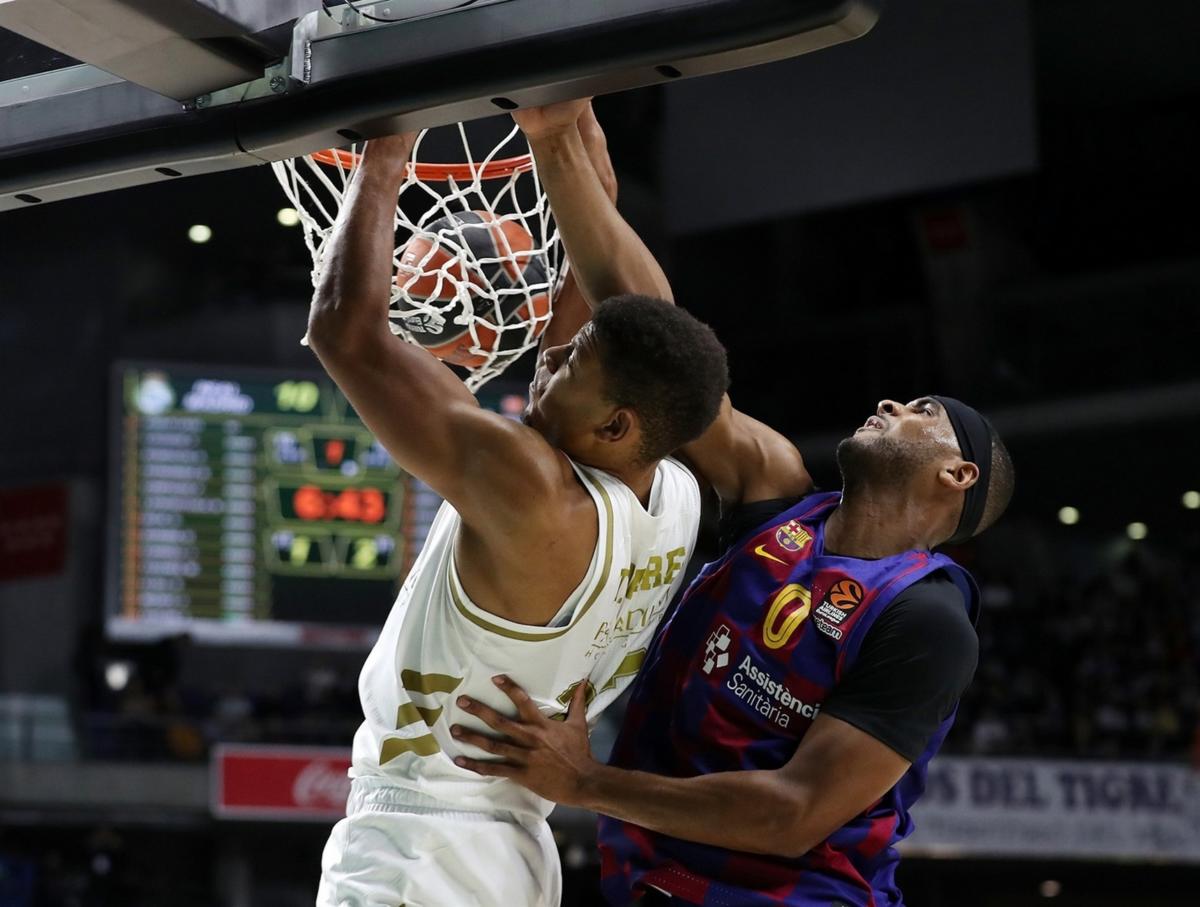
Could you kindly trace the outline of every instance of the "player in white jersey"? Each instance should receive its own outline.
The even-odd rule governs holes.
[[[393,208],[414,136],[404,135],[369,142],[328,245],[309,320],[309,342],[324,366],[400,467],[424,480],[447,500],[359,678],[365,720],[354,740],[351,798],[324,851],[318,903],[322,907],[556,907],[561,887],[557,855],[545,819],[551,805],[506,780],[484,778],[457,765],[455,758],[487,756],[449,733],[453,723],[483,728],[457,707],[460,695],[501,706],[507,701],[491,679],[502,672],[522,684],[547,715],[564,714],[572,702],[592,719],[630,683],[693,550],[699,515],[699,490],[690,473],[666,454],[701,434],[715,418],[728,381],[723,349],[707,327],[659,298],[614,295],[595,306],[592,320],[570,338],[548,337],[540,356],[523,425],[483,410],[454,374],[425,351],[394,338],[386,324],[393,251]],[[618,266],[604,296],[667,285],[661,272],[621,274]],[[601,134],[590,113],[580,123],[599,183],[609,168]],[[622,250],[638,238],[630,231],[608,237],[616,260],[644,261]],[[557,301],[557,313],[597,301],[570,295]]]

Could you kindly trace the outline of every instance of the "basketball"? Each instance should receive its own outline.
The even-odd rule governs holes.
[[[416,232],[401,249],[396,281],[402,292],[395,317],[412,339],[444,361],[469,368],[485,364],[492,354],[517,351],[539,335],[547,323],[551,300],[545,258],[534,252],[534,237],[516,221],[501,219],[486,211],[468,211],[444,216]]]

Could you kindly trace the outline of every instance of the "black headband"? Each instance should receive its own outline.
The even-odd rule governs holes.
[[[952,544],[964,542],[973,536],[983,516],[990,484],[992,461],[992,428],[988,420],[973,408],[954,398],[934,396],[947,413],[955,433],[964,460],[975,463],[979,470],[978,480],[966,492],[962,513],[955,533],[947,542]]]

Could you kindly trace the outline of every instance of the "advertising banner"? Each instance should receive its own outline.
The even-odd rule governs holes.
[[[900,849],[914,855],[1100,859],[1113,858],[1185,862],[1200,862],[1200,774],[1186,765],[1124,762],[942,757],[931,763],[926,793],[912,812],[917,829]]]
[[[350,751],[342,748],[305,747],[225,744],[213,749],[210,801],[213,813],[222,819],[335,821],[344,815],[350,784],[347,772],[350,765]]]
[[[57,574],[62,572],[66,560],[68,519],[68,490],[65,484],[58,483],[28,487],[0,489],[0,580],[6,580]]]

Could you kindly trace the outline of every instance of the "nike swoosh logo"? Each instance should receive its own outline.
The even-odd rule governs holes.
[[[768,559],[787,566],[787,562],[766,551],[764,545],[760,545],[754,549],[754,553]]]

